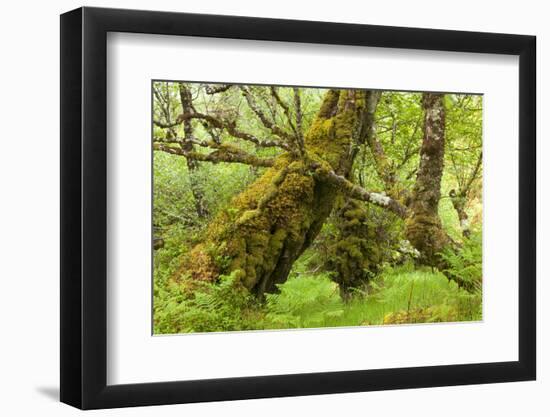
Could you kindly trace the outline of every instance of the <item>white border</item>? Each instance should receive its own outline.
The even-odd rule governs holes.
[[[512,56],[400,50],[269,42],[110,33],[108,37],[108,288],[108,384],[153,382],[228,377],[518,360],[518,58]],[[181,79],[188,80],[412,90],[475,92],[484,94],[484,321],[475,323],[208,334],[151,337],[151,264],[150,259],[151,139],[151,79]]]

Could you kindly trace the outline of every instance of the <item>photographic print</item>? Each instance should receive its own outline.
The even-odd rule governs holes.
[[[153,210],[153,334],[167,334],[482,321],[482,135],[483,95],[475,94],[232,84],[156,80],[152,82]]]

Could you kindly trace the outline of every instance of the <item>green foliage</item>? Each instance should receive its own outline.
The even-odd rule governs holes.
[[[195,206],[195,199],[192,192],[191,184],[202,193],[205,204],[208,208],[211,218],[229,203],[232,197],[243,190],[258,176],[262,173],[262,169],[253,170],[247,166],[239,164],[201,164],[201,168],[190,173],[184,158],[160,152],[154,152],[154,224],[169,225],[176,223],[185,224],[195,229],[201,230],[206,226],[205,222],[198,218]]]
[[[457,283],[449,279],[440,272],[425,269],[413,268],[411,264],[403,267],[388,269],[375,284],[376,297],[385,307],[385,311],[390,313],[397,312],[403,312],[407,313],[430,310],[430,314],[423,322],[454,321],[468,321],[481,319],[481,298],[479,294],[472,294],[458,287]],[[387,323],[388,316],[383,320]]]
[[[164,240],[164,246],[154,252],[154,333],[166,334],[198,332],[350,326],[428,322],[480,320],[482,315],[481,278],[481,234],[474,232],[469,239],[463,237],[457,213],[449,196],[450,190],[461,190],[474,177],[468,190],[466,210],[474,230],[480,228],[482,207],[481,170],[475,171],[482,145],[482,96],[447,94],[445,166],[441,186],[439,216],[446,233],[461,246],[459,251],[447,249],[442,255],[448,266],[443,272],[408,263],[411,257],[402,250],[404,239],[403,221],[382,208],[360,202],[362,212],[334,210],[313,243],[294,264],[289,279],[263,300],[248,293],[237,274],[223,275],[215,282],[194,281],[192,289],[172,279],[197,243],[205,241],[206,228],[219,213],[226,213],[226,223],[242,221],[242,212],[229,203],[265,173],[266,169],[241,164],[196,162],[190,164],[186,157],[158,151],[153,152],[153,209],[154,235]],[[375,115],[376,135],[387,157],[389,170],[403,189],[399,199],[405,204],[416,178],[423,132],[423,113],[420,93],[383,92]],[[192,94],[194,111],[232,122],[236,128],[262,140],[278,139],[247,105],[238,87],[212,96],[206,93],[203,84],[186,84]],[[289,119],[296,119],[293,87],[276,87],[277,94],[287,106],[286,111],[276,103],[267,87],[249,86],[258,106],[269,119],[290,132]],[[202,120],[192,119],[191,124],[196,142],[214,140],[211,134],[219,135],[219,142],[237,147],[246,153],[263,158],[280,156],[283,151],[277,148],[259,146],[249,141],[237,140],[222,129],[207,130]],[[376,171],[374,158],[368,146],[361,144],[358,148],[350,179],[370,191],[385,192],[385,185]],[[153,99],[153,118],[166,123],[173,122],[182,111],[177,83],[155,82],[158,96]],[[263,237],[258,234],[241,248],[268,269],[269,250],[278,249],[287,236],[283,227],[268,231],[276,237],[266,250],[261,244]],[[305,135],[312,125],[326,90],[301,88],[302,128]],[[154,125],[153,137],[168,140],[184,137],[184,126],[180,123],[171,130]],[[347,268],[346,299],[342,299],[330,262]],[[233,259],[217,246],[212,260],[220,271],[229,271]],[[192,150],[197,153],[209,153],[216,150],[195,144]],[[197,207],[197,194],[208,212],[201,216]],[[247,212],[254,212],[257,208],[252,200],[246,202]],[[326,152],[322,147],[309,151],[318,156]],[[280,224],[291,223],[285,211]],[[333,125],[320,126],[331,132]],[[285,196],[277,196],[286,205]],[[330,146],[339,146],[334,139]]]
[[[469,321],[481,319],[481,294],[467,292],[442,274],[428,269],[418,270],[411,263],[397,268],[388,268],[362,291],[356,290],[352,298],[346,303],[340,298],[338,287],[327,273],[311,274],[305,272],[295,273],[285,283],[278,286],[280,293],[267,294],[265,303],[261,304],[246,291],[233,276],[223,276],[218,284],[200,283],[192,298],[180,286],[170,285],[162,289],[155,304],[155,333],[175,333],[329,327],[414,323]],[[304,270],[304,264],[299,269]]]
[[[401,323],[416,322],[419,312],[423,313],[420,322],[468,321],[481,319],[481,295],[471,294],[461,288],[454,282],[447,279],[442,273],[415,269],[411,264],[396,268],[389,268],[374,280],[366,291],[357,291],[349,302],[345,302],[340,298],[338,289],[327,274],[307,275],[294,276],[279,286],[280,293],[267,295],[267,311],[265,325],[269,328],[337,327],[345,326],[393,324],[398,317]]]
[[[418,164],[418,151],[422,136],[423,113],[421,106],[421,93],[384,92],[377,109],[378,129],[378,139],[383,143],[385,151],[390,160],[391,168],[402,182],[410,186],[414,180],[414,176],[408,177]]]
[[[441,193],[442,197],[439,202],[438,211],[443,227],[452,239],[456,241],[461,241],[463,237],[457,212],[453,206],[451,199],[447,196],[450,190],[456,187],[454,178],[447,172],[443,175],[441,187]]]
[[[155,152],[153,161],[154,173],[153,177],[154,181],[153,191],[154,207],[154,225],[169,225],[177,223],[182,224],[192,224],[196,223],[196,214],[194,206],[194,199],[190,185],[190,180],[185,160],[165,153]]]
[[[221,276],[219,283],[198,282],[192,296],[179,285],[168,285],[159,296],[154,306],[154,333],[180,333],[247,330],[258,324],[257,320],[251,320],[254,315],[250,315],[255,302],[253,298],[239,282],[233,274],[229,276]]]
[[[402,227],[402,219],[379,207],[348,199],[342,207],[335,210],[316,240],[314,247],[318,248],[322,246],[326,247],[325,267],[330,271],[335,271],[334,278],[341,286],[341,290],[346,291],[350,287],[359,287],[367,282],[370,278],[378,273],[382,266],[402,259],[402,255],[399,251],[403,238]]]
[[[344,305],[339,295],[338,285],[331,281],[326,274],[315,276],[305,276],[290,278],[284,284],[278,285],[280,294],[267,294],[266,317],[273,328],[294,328],[323,327],[330,323],[332,319],[343,314]]]
[[[444,271],[456,281],[468,288],[473,288],[481,293],[482,279],[482,237],[481,232],[477,231],[472,234],[469,238],[465,239],[462,246],[459,251],[452,250],[451,248],[447,248],[442,255],[449,267]]]
[[[446,106],[447,110],[446,125],[446,148],[447,172],[455,179],[457,187],[463,187],[474,169],[478,158],[482,148],[482,96],[457,94],[446,95]],[[481,177],[481,171],[479,171],[476,176],[477,182]]]

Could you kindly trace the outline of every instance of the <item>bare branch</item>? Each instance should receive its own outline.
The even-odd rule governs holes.
[[[200,119],[205,121],[215,128],[225,129],[231,136],[251,142],[262,147],[279,147],[289,151],[289,148],[286,144],[276,141],[264,139],[260,139],[253,135],[242,131],[236,128],[235,124],[224,121],[207,114],[197,113],[187,113],[185,114],[180,114],[177,119],[180,123],[186,120],[195,119]]]
[[[414,143],[414,139],[424,118],[421,116],[416,119],[415,125],[413,131],[408,140],[406,150],[405,149],[403,160],[397,165],[396,170],[400,169],[409,161],[411,157],[417,154],[420,150],[420,146],[415,147],[411,149],[412,144]]]
[[[290,109],[288,105],[284,102],[278,93],[276,87],[272,86],[271,85],[270,90],[271,94],[282,109],[288,121],[291,128],[296,135],[297,133],[296,128],[294,125],[290,111]]]
[[[364,130],[362,133],[360,141],[362,143],[366,142],[371,152],[375,163],[375,169],[378,176],[383,182],[387,190],[394,190],[396,183],[396,176],[392,166],[382,145],[377,136],[375,117],[378,104],[381,98],[382,93],[378,91],[367,91],[367,108],[365,113]],[[392,196],[397,193],[392,191]]]
[[[177,137],[171,138],[154,137],[153,139],[153,143],[173,144],[183,145],[186,139]]]
[[[176,121],[177,122],[166,123],[159,120],[154,119],[153,122],[155,125],[161,128],[169,129],[174,127],[180,124],[180,122]]]
[[[464,179],[461,174],[461,170],[458,169],[454,154],[454,152],[449,152],[449,156],[450,156],[453,169],[457,182],[458,185],[460,190],[462,190],[464,185]]]
[[[456,147],[452,147],[451,150],[454,151],[460,151],[458,152],[469,151],[474,150],[482,148],[482,146],[480,145],[473,145],[475,146],[463,147],[465,148]]]
[[[249,90],[245,86],[241,86],[240,88],[245,98],[247,103],[250,108],[256,115],[265,127],[269,129],[272,133],[282,139],[284,139],[291,143],[292,143],[292,139],[289,134],[270,120],[260,108]]]
[[[481,168],[482,162],[482,152],[480,152],[477,160],[476,165],[464,187],[461,190],[461,194],[465,196],[469,193],[471,187],[479,172]]]
[[[180,82],[178,86],[179,88],[180,100],[182,108],[182,113],[189,113],[194,111],[191,92],[184,83]],[[193,127],[190,120],[183,121],[184,127],[184,132],[185,138],[192,137],[193,135]]]
[[[420,150],[420,146],[418,146],[414,148],[408,147],[408,148],[405,153],[401,162],[397,165],[396,170],[403,168],[412,157],[418,154]]]
[[[406,176],[406,180],[408,180],[412,179],[413,176],[416,175],[417,171],[418,171],[418,167],[416,167],[410,171]]]
[[[293,88],[294,94],[294,103],[296,118],[296,129],[297,137],[300,149],[303,151],[305,150],[302,122],[302,112],[301,103],[300,90],[297,88]]]
[[[219,84],[221,85],[217,85],[211,86],[213,85],[206,85],[205,87],[205,93],[211,95],[224,92],[230,89],[233,85],[231,84]]]
[[[169,131],[169,135],[173,137],[177,135],[174,129],[175,125],[172,125],[171,111],[170,104],[170,94],[167,82],[165,84],[166,89],[165,94],[154,85],[153,86],[153,93],[155,97],[162,115],[164,118],[164,122],[157,122],[159,123],[163,123]]]
[[[170,154],[184,156],[188,158],[200,161],[216,163],[222,162],[231,163],[240,163],[260,167],[272,167],[274,163],[274,158],[260,158],[241,151],[235,152],[227,148],[216,150],[210,153],[205,154],[193,151],[187,152],[181,148],[172,147],[162,143],[157,142],[153,144],[153,149],[157,151],[162,151]]]

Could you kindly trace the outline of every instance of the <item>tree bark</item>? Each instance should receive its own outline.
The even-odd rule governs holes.
[[[198,168],[199,162],[192,158],[186,158],[190,181],[190,186],[195,202],[196,211],[199,218],[204,218],[208,216],[209,212],[205,202],[203,193],[196,181],[193,174],[196,169]],[[187,114],[192,113],[193,109],[192,104],[192,98],[191,91],[186,87],[184,83],[179,83],[179,87],[180,99],[182,107],[182,113]],[[193,128],[191,119],[183,120],[184,136],[185,140],[182,146],[183,151],[189,154],[194,151],[194,147],[191,141],[193,138]]]
[[[410,193],[401,182],[398,177],[395,170],[392,166],[382,144],[378,139],[375,120],[376,110],[379,102],[382,96],[382,92],[372,91],[367,97],[367,109],[365,113],[366,122],[364,135],[365,141],[371,153],[374,163],[374,167],[379,179],[383,182],[386,194],[404,205],[410,196]]]
[[[462,235],[467,239],[470,235],[470,228],[468,215],[466,211],[467,198],[466,195],[461,192],[457,193],[454,189],[450,191],[449,196],[454,208],[457,213],[459,219]]]
[[[445,117],[444,94],[423,93],[422,103],[425,112],[424,119],[424,134],[420,154],[420,161],[415,183],[411,202],[409,206],[410,214],[406,221],[406,237],[421,254],[420,261],[428,265],[440,267],[442,260],[439,254],[443,248],[451,242],[447,234],[443,229],[438,212],[438,207],[441,194],[441,181],[443,172],[445,144]]]
[[[334,212],[334,224],[336,228],[336,235],[334,241],[329,245],[327,258],[325,264],[326,268],[332,272],[331,276],[333,281],[338,283],[341,297],[346,300],[351,298],[353,288],[358,288],[365,284],[378,270],[377,266],[382,259],[378,246],[377,231],[369,221],[371,216],[366,206],[365,201],[373,203],[388,209],[398,216],[403,217],[405,213],[405,207],[383,194],[370,193],[342,176],[338,182],[334,181],[345,196],[343,204]],[[367,144],[373,156],[376,172],[385,185],[386,192],[394,190],[395,183],[394,178],[389,171],[389,163],[381,144],[377,139],[375,119],[377,107],[382,93],[378,91],[366,91],[366,106],[363,116],[362,131],[359,140],[360,144]]]
[[[378,268],[383,258],[378,246],[381,242],[377,235],[380,231],[375,228],[371,218],[371,214],[363,201],[346,197],[343,205],[335,213],[336,235],[334,241],[329,244],[325,267],[332,272],[331,279],[339,285],[341,297],[345,300],[351,299],[353,288],[359,288],[363,286],[378,272]]]
[[[294,262],[314,240],[332,209],[338,193],[336,186],[311,172],[311,165],[318,166],[317,171],[333,172],[346,177],[351,170],[354,140],[361,130],[365,105],[365,92],[352,90],[329,90],[324,97],[320,110],[304,138],[305,154],[302,158],[287,153],[277,158],[273,166],[246,190],[234,198],[228,207],[219,214],[208,227],[204,240],[193,248],[174,278],[182,283],[197,280],[216,281],[220,275],[235,274],[238,280],[251,292],[259,295],[276,290],[276,285],[285,281]]]
[[[465,238],[469,237],[471,233],[470,228],[470,223],[466,209],[468,202],[468,197],[475,180],[477,179],[480,174],[482,165],[482,153],[481,150],[478,156],[476,164],[469,177],[463,184],[459,184],[458,192],[454,189],[450,191],[449,195],[459,218],[462,233]]]

